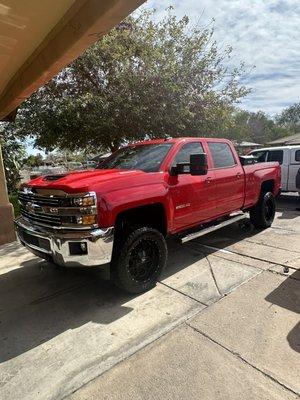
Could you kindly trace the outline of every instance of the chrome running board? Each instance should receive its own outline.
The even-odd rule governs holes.
[[[181,243],[185,243],[189,241],[207,234],[213,232],[226,226],[242,220],[248,218],[247,214],[243,213],[238,213],[240,214],[235,214],[231,216],[227,219],[226,220],[219,223],[206,228],[203,228],[200,230],[187,235],[181,238]]]

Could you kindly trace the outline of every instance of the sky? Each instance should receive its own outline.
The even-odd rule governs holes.
[[[157,19],[162,17],[166,8],[173,5],[175,14],[179,17],[185,15],[189,16],[191,22],[206,26],[214,19],[215,37],[221,48],[227,45],[232,46],[234,59],[237,65],[241,62],[245,62],[247,74],[242,78],[242,83],[251,88],[252,92],[238,106],[251,111],[262,110],[271,116],[277,115],[283,108],[300,101],[300,0],[178,0],[168,1],[149,0],[140,8],[157,8]],[[35,154],[39,151],[28,145],[28,153]]]
[[[233,53],[237,66],[240,61],[245,62],[247,73],[242,82],[252,89],[252,93],[238,106],[251,111],[263,110],[268,114],[273,116],[289,105],[300,101],[300,0],[182,0],[164,1],[150,0],[141,8],[157,8],[158,18],[163,15],[164,10],[172,4],[175,13],[179,18],[186,14],[194,24],[199,20],[200,25],[207,26],[214,17],[215,38],[221,47],[228,45],[233,47]]]

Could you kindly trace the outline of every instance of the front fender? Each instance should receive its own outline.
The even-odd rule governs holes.
[[[99,213],[100,221],[100,226],[114,226],[118,215],[123,212],[139,207],[155,204],[161,204],[164,208],[166,216],[168,230],[169,230],[170,212],[170,208],[168,203],[167,188],[162,184],[155,183],[146,185],[117,190],[102,195]]]

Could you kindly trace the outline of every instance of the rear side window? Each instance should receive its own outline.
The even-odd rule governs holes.
[[[295,161],[300,162],[300,150],[296,150],[295,155]]]
[[[212,142],[208,142],[208,145],[212,156],[214,167],[215,168],[224,168],[231,167],[237,164],[232,153],[230,146],[226,143]]]
[[[271,162],[272,161],[278,161],[280,165],[281,164],[283,163],[283,150],[269,150],[267,158],[267,161]]]

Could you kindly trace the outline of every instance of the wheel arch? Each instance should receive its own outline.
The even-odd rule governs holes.
[[[275,185],[275,180],[273,179],[269,179],[271,180],[267,180],[263,182],[262,181],[261,188],[261,193],[272,192],[274,195]]]
[[[127,229],[131,226],[146,226],[151,227],[158,230],[163,236],[167,236],[167,219],[165,207],[162,203],[157,202],[157,203],[130,208],[126,210],[120,212],[116,217],[115,229],[116,233]]]

